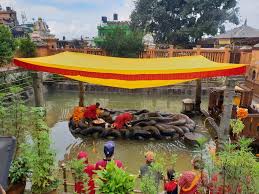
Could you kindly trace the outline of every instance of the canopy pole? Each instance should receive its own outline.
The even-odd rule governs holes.
[[[82,107],[84,106],[84,98],[85,88],[83,82],[79,81],[79,106]]]
[[[42,72],[33,72],[32,75],[33,82],[33,86],[35,102],[35,106],[38,107],[43,107],[44,105],[43,89],[43,85],[42,80],[43,80],[43,76]]]
[[[197,79],[196,82],[196,87],[195,102],[195,111],[200,112],[201,112],[201,106],[200,108],[201,104],[201,98],[202,84],[201,79]]]

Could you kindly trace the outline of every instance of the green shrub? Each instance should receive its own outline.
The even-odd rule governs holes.
[[[48,132],[44,131],[40,131],[37,138],[34,138],[32,144],[22,144],[22,149],[21,150],[24,155],[24,157],[28,160],[28,164],[30,168],[32,171],[31,182],[32,180],[32,192],[37,193],[43,193],[51,191],[57,188],[59,183],[59,181],[54,177],[53,173],[55,169],[54,168],[54,153],[52,149],[50,147],[50,140]]]
[[[81,182],[83,183],[83,187],[85,191],[88,190],[88,185],[89,179],[88,175],[84,172],[84,170],[86,166],[86,165],[83,160],[74,159],[69,162],[69,166],[71,170],[74,177],[74,180],[77,182]]]
[[[11,184],[15,184],[27,180],[25,179],[29,176],[30,170],[27,163],[28,163],[26,159],[21,157],[15,159],[12,163],[11,167],[9,171],[9,176]]]
[[[258,183],[259,177],[259,164],[256,160],[255,156],[251,151],[249,147],[253,140],[244,138],[240,138],[237,143],[227,144],[226,145],[224,150],[218,153],[217,163],[216,161],[215,163],[217,171],[222,174],[221,178],[224,180],[220,181],[231,187],[231,194],[235,194],[239,186],[242,190],[242,194],[255,193],[259,193]]]
[[[15,41],[9,28],[10,27],[5,26],[1,24],[0,25],[0,67],[10,63],[14,55],[16,47],[15,42]]]
[[[118,194],[118,193],[122,194],[126,194],[133,193],[134,188],[135,184],[135,177],[131,175],[122,169],[117,167],[117,166],[114,161],[112,161],[107,164],[106,169],[102,170],[96,171],[97,175],[97,177],[95,180],[96,185],[98,188],[97,193],[103,193]]]

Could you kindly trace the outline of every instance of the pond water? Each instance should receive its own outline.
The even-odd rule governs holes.
[[[57,154],[56,158],[60,163],[75,157],[79,151],[84,150],[89,153],[89,160],[93,163],[103,158],[103,144],[108,140],[88,138],[85,139],[76,138],[71,134],[68,128],[67,116],[78,103],[78,92],[59,92],[46,93],[47,116],[47,120],[52,129],[51,136],[52,136],[53,146]],[[155,140],[151,141],[116,140],[116,145],[115,158],[121,160],[124,164],[130,173],[137,174],[140,166],[144,163],[144,153],[148,150],[152,150],[157,153],[162,154],[165,158],[170,157],[172,153],[178,154],[178,159],[176,165],[176,170],[181,171],[191,168],[190,161],[193,154],[194,148],[188,146],[181,140],[172,141],[167,140],[159,141]],[[193,96],[164,96],[136,94],[122,94],[90,93],[85,96],[85,104],[93,104],[98,101],[101,105],[103,107],[116,110],[131,109],[147,109],[153,111],[158,111],[172,113],[179,113],[182,108],[182,99],[186,97],[193,98]],[[199,116],[192,119],[194,119],[198,125],[198,130],[208,136],[209,136],[208,132],[203,128],[203,124]],[[206,107],[208,101],[206,98],[201,101],[203,101],[202,105]]]

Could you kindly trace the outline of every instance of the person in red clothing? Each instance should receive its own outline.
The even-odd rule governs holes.
[[[84,115],[85,118],[87,122],[97,119],[97,110],[100,106],[100,103],[97,102],[95,105],[91,105],[87,107],[86,108]]]
[[[88,176],[89,177],[88,186],[88,190],[89,194],[95,194],[95,189],[93,177],[94,172],[95,168],[95,165],[93,164],[89,164],[88,161],[88,154],[85,152],[82,151],[78,153],[77,158],[79,160],[84,160],[84,162],[86,165],[84,171]],[[81,193],[85,193],[83,183],[81,182],[77,182],[75,185],[75,192],[81,194]]]
[[[183,173],[179,179],[178,184],[180,188],[180,194],[200,194],[200,189],[203,189],[207,187],[207,183],[208,179],[207,175],[203,172],[204,168],[204,163],[200,157],[196,157],[192,160],[193,170],[191,171],[187,171]]]
[[[113,128],[119,129],[123,129],[125,127],[123,126],[128,126],[128,123],[133,120],[133,115],[131,113],[125,112],[127,113],[123,113],[117,116],[114,123],[112,125]]]
[[[108,141],[104,146],[104,150],[105,158],[99,161],[95,164],[95,170],[101,170],[106,168],[107,163],[111,161],[112,160],[113,160],[114,153],[115,147],[115,145],[113,141]],[[114,160],[116,164],[119,168],[123,168],[123,165],[121,161],[119,160]]]
[[[168,178],[167,182],[165,179],[164,182],[164,186],[165,194],[178,194],[178,185],[176,180],[175,179],[175,171],[172,169],[168,169],[167,172],[167,180]]]

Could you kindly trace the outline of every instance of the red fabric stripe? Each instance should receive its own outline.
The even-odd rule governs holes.
[[[93,78],[108,79],[122,80],[131,81],[157,80],[183,80],[201,78],[215,77],[222,76],[227,76],[240,75],[245,73],[246,72],[246,68],[245,66],[241,67],[223,70],[210,71],[185,73],[181,73],[159,74],[126,74],[106,73],[92,72],[84,71],[72,70],[62,69],[51,67],[46,67],[27,63],[14,59],[14,64],[21,67],[32,70],[37,71],[49,72],[50,73],[66,75],[71,76],[76,76],[80,75],[80,76]]]

